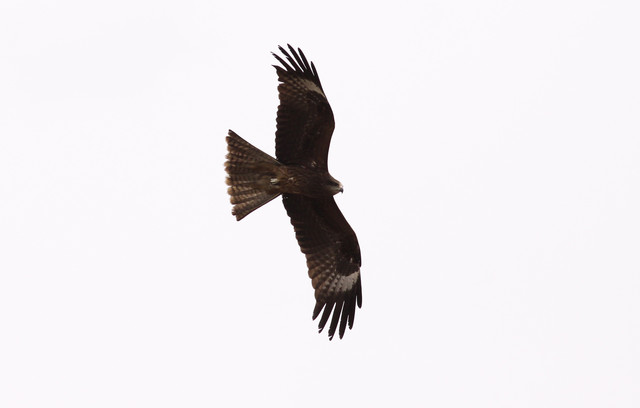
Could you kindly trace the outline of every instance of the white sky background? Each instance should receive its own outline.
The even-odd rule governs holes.
[[[639,6],[634,1],[426,2],[373,4],[337,2],[215,2],[205,1],[29,2],[4,0],[0,12],[0,407],[416,406],[451,407],[640,407],[640,43]],[[337,121],[330,156],[330,172],[346,186],[337,202],[357,233],[363,253],[363,306],[346,338],[329,342],[311,319],[314,299],[304,260],[279,199],[238,223],[231,215],[223,171],[226,132],[229,128],[272,155],[278,90],[271,52],[288,42],[301,48],[317,67]]]

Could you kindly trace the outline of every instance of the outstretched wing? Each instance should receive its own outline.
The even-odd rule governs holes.
[[[284,57],[273,54],[282,66],[275,66],[280,83],[278,87],[280,103],[277,113],[276,156],[281,163],[289,165],[298,165],[326,169],[329,145],[335,124],[332,111],[324,92],[314,64],[308,62],[304,54],[300,49],[296,50],[289,45],[289,53],[282,47],[278,47]]]
[[[322,198],[312,198],[291,194],[283,194],[283,202],[294,228],[299,245],[306,258],[310,276],[315,293],[316,303],[313,313],[314,320],[323,312],[319,324],[319,331],[322,331],[333,311],[328,336],[333,337],[340,322],[339,337],[343,337],[347,324],[351,330],[354,321],[356,306],[361,307],[362,296],[360,270],[361,262],[360,251],[356,235],[340,211],[332,197]]]

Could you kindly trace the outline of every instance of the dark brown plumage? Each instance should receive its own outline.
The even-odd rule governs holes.
[[[361,307],[362,296],[360,270],[361,262],[359,245],[355,234],[335,203],[333,195],[342,191],[342,185],[329,174],[327,164],[329,146],[335,124],[332,111],[324,92],[314,64],[309,62],[301,50],[288,46],[289,50],[278,47],[283,56],[273,54],[282,66],[275,66],[280,83],[278,87],[280,103],[277,114],[276,147],[276,160],[248,143],[230,130],[227,138],[228,153],[226,164],[228,190],[233,206],[232,214],[239,220],[281,194],[284,205],[293,225],[300,248],[306,257],[308,270],[315,291],[316,305],[313,312],[313,320],[320,316],[319,331],[329,322],[329,338],[332,339],[337,329],[342,339],[347,326],[352,329],[356,306]]]

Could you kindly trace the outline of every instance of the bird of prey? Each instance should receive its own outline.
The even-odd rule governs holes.
[[[274,65],[279,81],[278,91],[280,103],[277,110],[276,159],[261,151],[230,130],[226,138],[228,151],[225,164],[230,201],[233,206],[232,213],[238,221],[280,195],[292,223],[299,246],[306,257],[308,273],[315,291],[316,304],[312,316],[314,320],[322,313],[319,323],[320,333],[331,317],[328,333],[331,340],[339,326],[339,338],[343,337],[347,325],[353,328],[356,306],[361,307],[362,297],[360,269],[361,263],[360,250],[356,235],[337,206],[333,196],[344,189],[341,183],[329,174],[327,163],[329,146],[335,124],[332,110],[326,97],[314,64],[308,61],[303,52],[288,45],[288,51],[279,46],[282,56],[272,53],[281,66]]]

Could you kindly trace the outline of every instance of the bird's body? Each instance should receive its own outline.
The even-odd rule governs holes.
[[[327,163],[329,145],[334,126],[333,115],[313,63],[309,63],[301,50],[296,51],[289,45],[290,54],[280,47],[288,63],[278,55],[273,54],[283,67],[275,66],[280,82],[278,89],[281,103],[278,108],[276,139],[276,159],[256,148],[232,131],[227,136],[228,155],[226,165],[228,190],[233,206],[232,214],[239,220],[280,195],[295,230],[297,239],[302,251],[306,255],[309,274],[315,291],[316,305],[313,314],[313,320],[323,311],[319,326],[321,332],[333,312],[328,335],[331,339],[339,325],[339,336],[343,337],[347,323],[351,329],[354,320],[356,304],[361,307],[360,250],[356,236],[335,203],[333,195],[343,191],[342,185],[329,174]]]

